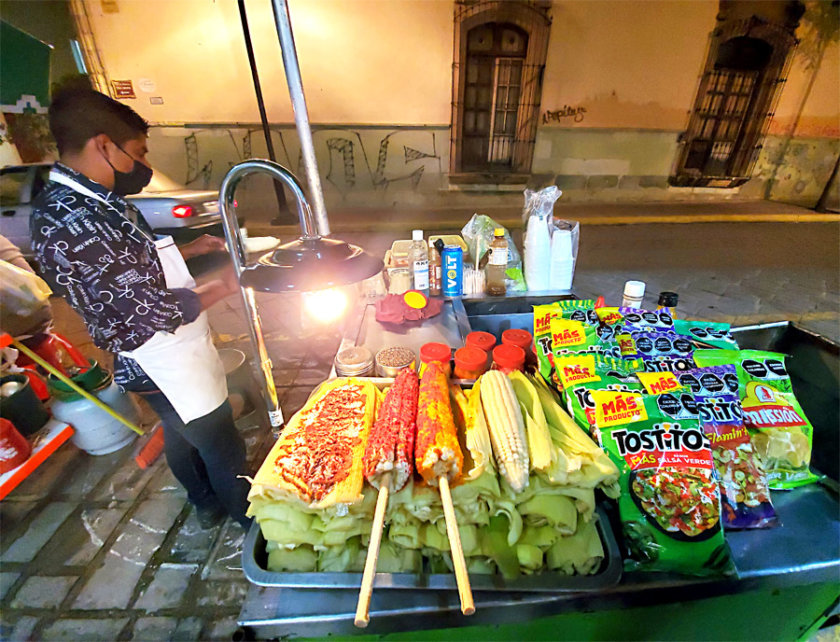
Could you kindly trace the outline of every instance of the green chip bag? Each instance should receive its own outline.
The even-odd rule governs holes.
[[[814,482],[819,478],[809,470],[813,436],[813,427],[806,416],[794,394],[790,378],[785,367],[785,354],[753,350],[699,350],[694,353],[696,363],[701,367],[734,364],[738,371],[739,389],[745,424],[750,431],[752,444],[767,474],[770,489],[791,489]]]
[[[616,390],[595,390],[591,392],[595,406],[595,424],[601,434],[603,446],[620,471],[621,494],[618,504],[623,533],[630,557],[624,562],[627,570],[663,571],[695,575],[713,575],[735,572],[721,526],[721,498],[715,477],[710,443],[696,419],[673,420],[661,412],[654,396]]]
[[[733,349],[737,350],[739,346],[730,332],[730,324],[705,321],[674,319],[674,332],[689,338],[699,347],[706,348]]]
[[[594,310],[595,300],[561,300],[550,304],[533,306],[534,318],[534,340],[540,374],[549,382],[553,368],[551,333],[551,319],[558,317],[569,320],[582,322],[588,325],[597,326],[599,322]]]

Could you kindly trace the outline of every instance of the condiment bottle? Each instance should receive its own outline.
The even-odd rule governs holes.
[[[535,363],[536,356],[533,350],[533,338],[531,333],[522,329],[511,328],[503,332],[501,339],[502,344],[512,345],[520,347],[525,353],[527,363]]]
[[[659,294],[657,310],[666,309],[673,320],[676,318],[676,307],[678,303],[678,294],[670,291],[664,291]]]
[[[524,350],[518,346],[507,344],[502,344],[497,346],[493,350],[493,362],[492,369],[499,370],[507,374],[515,370],[523,370],[526,355]]]
[[[440,253],[435,245],[430,240],[428,252],[429,260],[429,294],[432,296],[441,296],[441,285],[442,263]]]
[[[622,307],[637,308],[641,308],[646,287],[645,282],[632,280],[625,283],[622,302]]]
[[[506,279],[505,274],[507,267],[509,254],[507,241],[505,237],[503,228],[495,228],[493,241],[489,244],[489,259],[485,269],[485,290],[488,295],[495,296],[504,296],[506,293]]]
[[[425,364],[433,362],[437,362],[441,364],[447,375],[451,375],[451,364],[452,352],[449,346],[445,344],[434,342],[430,342],[423,345],[420,349],[420,360],[421,360],[419,372],[421,377],[425,370]]]
[[[428,296],[429,292],[429,262],[428,249],[426,243],[423,239],[423,230],[412,230],[412,242],[409,251],[408,261],[412,274],[413,289],[417,290]]]
[[[480,349],[487,353],[490,353],[497,343],[494,335],[488,332],[480,331],[474,331],[467,334],[465,341],[465,346],[475,347]]]
[[[487,353],[476,347],[467,346],[456,350],[454,357],[454,377],[457,379],[476,379],[482,375],[487,369]]]

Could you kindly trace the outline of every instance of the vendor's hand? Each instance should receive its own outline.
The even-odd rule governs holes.
[[[230,295],[239,290],[239,281],[232,265],[227,265],[220,273],[218,277],[224,284],[228,290]]]
[[[181,254],[185,260],[198,256],[214,252],[226,251],[226,243],[224,238],[204,234],[195,240],[180,247]]]

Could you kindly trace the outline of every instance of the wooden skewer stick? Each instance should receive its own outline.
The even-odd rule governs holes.
[[[461,610],[464,615],[471,615],[475,612],[475,608],[460,537],[458,526],[451,495],[448,479],[444,474],[438,478],[451,553],[461,605]]]
[[[366,560],[354,623],[356,627],[365,628],[369,622],[369,610],[378,557],[384,525],[385,514],[389,498],[389,488],[391,481],[391,472],[384,474],[380,484]]]

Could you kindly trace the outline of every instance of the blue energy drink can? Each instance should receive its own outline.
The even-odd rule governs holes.
[[[445,297],[460,297],[463,293],[463,250],[460,246],[454,245],[445,246],[441,256],[442,264],[442,295]]]

